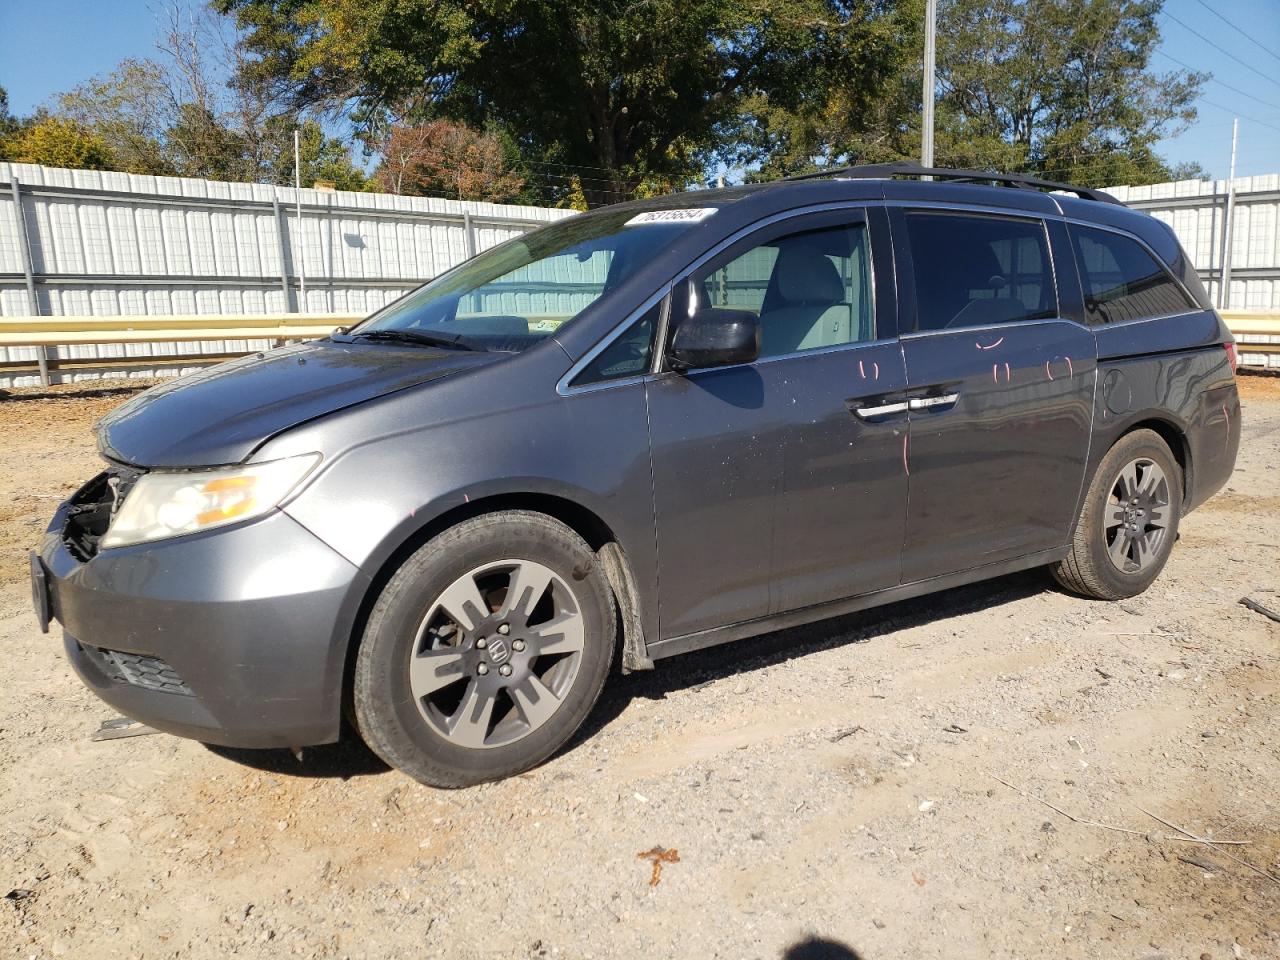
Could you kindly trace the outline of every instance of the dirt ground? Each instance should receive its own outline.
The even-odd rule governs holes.
[[[58,499],[96,471],[90,423],[127,393],[71,391],[44,399],[22,390],[0,402],[0,957],[320,957],[1025,958],[1280,958],[1280,626],[1236,603],[1246,593],[1280,607],[1280,380],[1244,377],[1243,451],[1231,486],[1187,520],[1166,573],[1145,596],[1115,605],[1068,597],[1035,571],[664,662],[657,672],[616,679],[575,744],[538,770],[505,782],[452,793],[424,788],[383,767],[356,743],[289,754],[224,751],[161,735],[94,743],[87,736],[113,713],[76,682],[54,637],[39,635],[29,608],[24,558]],[[1177,839],[1179,830],[1242,844],[1210,845]],[[649,850],[670,849],[656,885]]]

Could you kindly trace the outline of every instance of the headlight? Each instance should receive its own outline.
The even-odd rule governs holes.
[[[99,544],[103,549],[187,534],[250,518],[267,512],[283,500],[321,459],[318,453],[268,462],[199,472],[159,472],[144,474],[133,486]]]

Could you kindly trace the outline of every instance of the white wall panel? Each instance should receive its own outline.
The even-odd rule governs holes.
[[[286,313],[296,309],[299,296],[296,265],[302,265],[307,283],[304,310],[319,313],[366,313],[383,307],[408,289],[465,259],[468,245],[463,220],[470,214],[476,251],[566,216],[572,211],[379,194],[302,190],[258,184],[230,183],[0,163],[0,185],[18,180],[40,314],[82,315]],[[22,270],[22,232],[8,187],[0,187],[0,320],[31,313]],[[96,359],[228,352],[230,344],[134,344],[123,350],[93,345],[55,350],[53,356]],[[0,348],[0,364],[34,361],[35,348]],[[282,266],[292,278],[290,295],[281,288]],[[304,206],[300,231],[294,204],[300,194]],[[0,368],[0,385],[17,382]],[[286,256],[281,264],[281,228]]]
[[[0,185],[18,180],[40,313],[59,315],[284,313],[297,309],[300,297],[296,265],[304,267],[306,312],[367,314],[466,258],[468,245],[464,216],[471,216],[474,249],[482,250],[564,216],[571,211],[378,194],[302,190],[303,222],[299,232],[293,188],[38,167],[0,163]],[[1237,179],[1232,248],[1231,308],[1280,309],[1280,175]],[[1176,183],[1112,188],[1109,192],[1171,225],[1215,297],[1222,257],[1225,181],[1184,181]],[[22,268],[19,221],[7,186],[0,187],[0,318],[30,313]],[[486,298],[521,296],[548,313],[570,313],[591,294],[491,293]],[[228,343],[209,345],[135,345],[119,356],[176,356],[227,351]],[[556,265],[571,281],[589,286],[600,281],[601,263]],[[30,362],[35,355],[33,348],[0,348],[0,362]],[[288,295],[281,288],[282,265],[292,281]],[[88,358],[116,356],[91,347]]]

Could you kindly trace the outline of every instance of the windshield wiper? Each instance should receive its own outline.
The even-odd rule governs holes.
[[[461,342],[458,337],[449,337],[413,330],[386,329],[355,333],[348,335],[353,339],[412,344],[470,351],[483,351],[483,348]]]

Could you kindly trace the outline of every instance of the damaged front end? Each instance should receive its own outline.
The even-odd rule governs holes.
[[[142,475],[143,471],[121,465],[112,465],[109,469],[96,476],[77,491],[67,502],[64,525],[61,531],[57,531],[70,554],[81,562],[86,562],[97,555],[102,539],[131,489]]]

